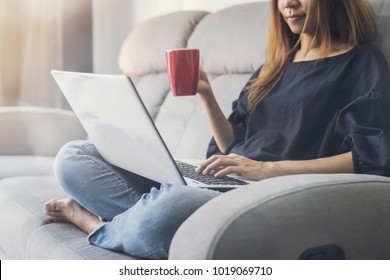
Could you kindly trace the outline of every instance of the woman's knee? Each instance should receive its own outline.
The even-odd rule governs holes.
[[[54,163],[54,173],[57,179],[67,193],[71,187],[76,185],[75,181],[82,178],[84,172],[83,168],[89,166],[83,163],[89,160],[89,158],[85,156],[87,155],[85,147],[93,145],[90,141],[82,140],[76,140],[78,141],[73,141],[66,144],[60,149],[56,156]]]
[[[61,175],[64,171],[64,169],[69,167],[72,166],[72,162],[76,159],[73,157],[77,157],[78,151],[79,150],[81,145],[82,145],[82,141],[76,140],[77,141],[72,141],[67,143],[61,147],[61,148],[58,152],[55,158],[54,165],[54,172],[57,177]]]

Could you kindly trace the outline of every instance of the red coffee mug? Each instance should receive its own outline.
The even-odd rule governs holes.
[[[175,49],[171,50],[166,50],[166,58],[167,68],[169,79],[170,85],[174,96],[184,96],[195,95],[197,91],[198,84],[199,78],[199,66],[200,60],[199,49]]]

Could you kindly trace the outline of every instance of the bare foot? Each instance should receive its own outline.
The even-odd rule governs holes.
[[[92,232],[98,228],[102,223],[100,219],[96,216],[88,211],[79,204],[73,199],[54,199],[49,201],[44,204],[44,211],[49,219],[55,222],[69,222],[75,225],[88,234]]]

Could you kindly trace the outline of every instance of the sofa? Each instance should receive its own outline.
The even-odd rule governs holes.
[[[185,221],[175,234],[169,252],[169,259],[390,259],[390,179],[382,176],[351,174],[303,174],[266,179],[248,187],[243,187],[224,193],[203,206]],[[269,2],[253,2],[230,7],[213,13],[201,11],[181,11],[146,20],[133,28],[124,42],[119,57],[119,68],[122,73],[132,77],[150,113],[174,157],[203,159],[211,134],[199,97],[173,97],[169,88],[164,55],[165,49],[182,48],[200,48],[202,67],[208,74],[217,99],[226,115],[230,113],[231,105],[251,75],[264,61],[265,42],[268,30]],[[52,166],[55,155],[62,145],[71,140],[86,139],[87,135],[71,110],[31,107],[1,107],[0,112],[0,235],[0,259],[135,259],[129,255],[99,248],[88,243],[85,234],[70,223],[52,223],[45,218],[42,206],[49,199],[66,197],[53,174]],[[386,0],[372,0],[380,30],[376,43],[390,60],[390,2]]]

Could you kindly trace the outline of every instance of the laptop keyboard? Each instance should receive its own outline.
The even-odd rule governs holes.
[[[178,161],[176,161],[176,163],[179,169],[183,176],[208,185],[247,185],[248,183],[244,181],[226,176],[221,177],[217,178],[210,174],[205,175],[196,173],[195,168],[196,170],[196,166],[186,163]]]

